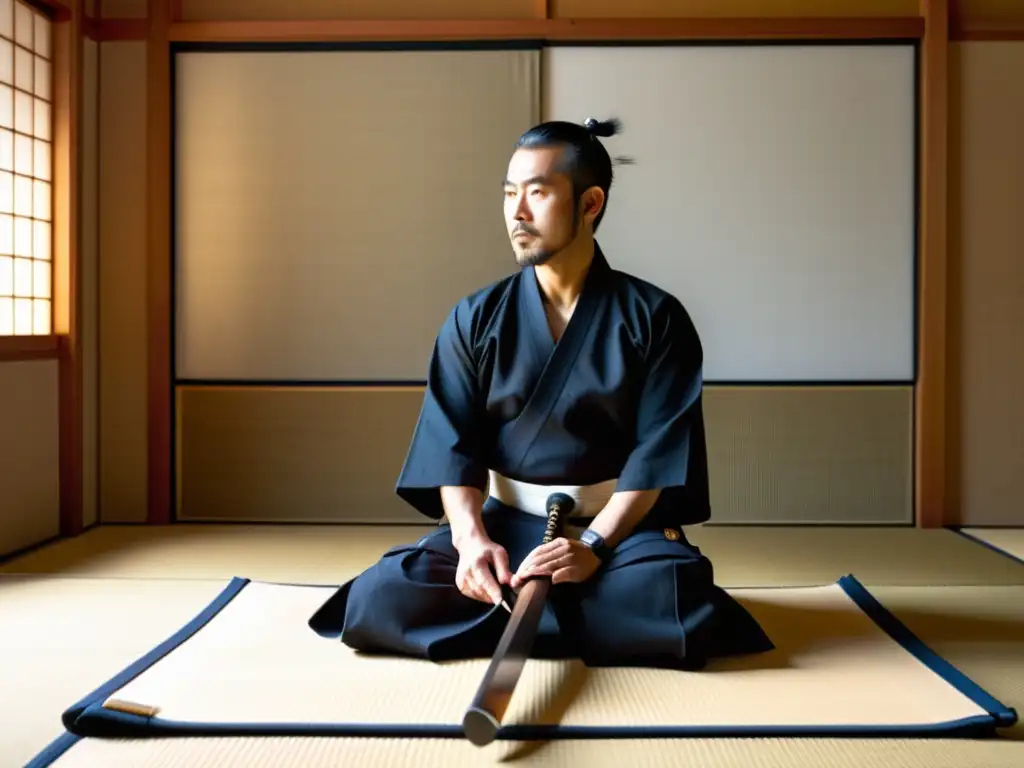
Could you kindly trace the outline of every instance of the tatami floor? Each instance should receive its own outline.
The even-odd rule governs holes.
[[[0,565],[0,676],[6,693],[1,698],[0,765],[22,765],[61,733],[61,712],[181,627],[211,600],[229,577],[335,585],[367,566],[389,545],[417,538],[426,528],[391,527],[177,525],[168,527],[102,526]],[[726,587],[826,585],[851,572],[928,644],[1000,700],[1024,714],[1024,563],[992,548],[1001,544],[1011,550],[1022,542],[1020,531],[970,531],[990,544],[948,530],[924,531],[906,528],[811,528],[701,527],[690,536],[715,563],[718,582]],[[311,766],[602,765],[675,765],[742,768],[890,766],[967,768],[1024,766],[1024,726],[1019,724],[993,740],[690,739],[665,741],[566,741],[528,745],[497,744],[481,750],[459,741],[294,738],[153,740],[117,743],[81,741],[55,763],[60,768],[71,766]]]

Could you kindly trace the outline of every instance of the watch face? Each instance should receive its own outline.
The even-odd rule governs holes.
[[[600,558],[605,554],[604,549],[604,541],[602,537],[594,531],[587,529],[580,536],[581,542],[592,549]]]

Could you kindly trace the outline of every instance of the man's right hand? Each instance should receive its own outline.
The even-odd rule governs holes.
[[[457,548],[459,559],[456,574],[456,584],[460,592],[473,599],[496,605],[501,603],[503,599],[499,584],[509,584],[512,577],[506,550],[484,535],[475,535],[462,542]]]

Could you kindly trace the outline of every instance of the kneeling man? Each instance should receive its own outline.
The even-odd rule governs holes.
[[[311,628],[361,651],[442,660],[491,657],[518,589],[528,578],[551,577],[553,585],[533,650],[537,658],[578,658],[592,666],[653,666],[697,670],[713,657],[770,650],[773,644],[748,612],[714,582],[712,563],[685,536],[683,527],[709,520],[710,510],[702,399],[702,347],[694,325],[679,300],[653,284],[612,268],[594,237],[606,209],[613,175],[611,160],[599,137],[613,135],[618,124],[588,120],[585,125],[551,121],[533,128],[518,139],[504,182],[504,212],[519,271],[459,301],[441,328],[430,360],[424,402],[396,491],[419,512],[443,524],[417,542],[393,548],[362,574],[342,586],[310,619]],[[567,492],[576,502],[563,535],[542,546],[549,494]]]

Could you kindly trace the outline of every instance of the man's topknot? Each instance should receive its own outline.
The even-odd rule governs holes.
[[[583,125],[586,130],[593,136],[600,137],[610,137],[615,135],[621,131],[621,122],[617,119],[612,119],[605,121],[599,121],[593,118],[587,118]]]

